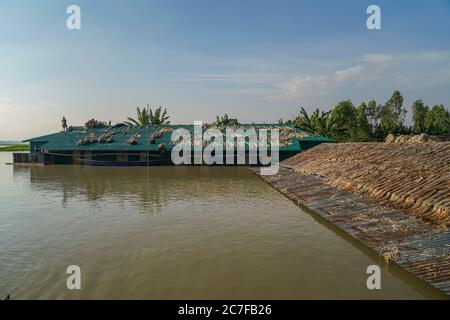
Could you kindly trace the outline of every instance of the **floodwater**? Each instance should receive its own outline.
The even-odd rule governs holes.
[[[12,159],[11,153],[0,153],[0,297],[10,293],[12,299],[314,299],[446,298],[440,292],[395,266],[388,266],[368,250],[328,224],[304,211],[243,167],[162,167],[140,168],[99,168],[75,166],[17,167],[4,164]],[[368,290],[366,268],[374,264],[381,266],[381,290]],[[81,290],[68,290],[66,269],[71,264],[81,268]]]

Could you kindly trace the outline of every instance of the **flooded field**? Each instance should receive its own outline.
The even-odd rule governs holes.
[[[320,219],[305,212],[245,168],[225,167],[98,168],[77,166],[17,167],[4,164],[11,161],[11,153],[0,153],[0,297],[10,293],[12,299],[282,299],[359,299],[398,298],[402,299],[447,298],[443,294],[397,267],[388,266],[368,250]],[[368,290],[366,286],[366,268],[373,264],[380,265],[382,272],[382,290]],[[82,275],[82,290],[69,291],[66,286],[66,268],[70,265],[79,265]]]

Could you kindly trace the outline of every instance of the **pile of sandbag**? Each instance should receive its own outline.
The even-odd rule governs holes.
[[[433,142],[437,142],[448,141],[449,139],[448,137],[442,136],[432,136],[425,133],[423,133],[419,135],[403,135],[395,136],[392,134],[390,134],[386,137],[385,142],[388,143],[418,143]]]

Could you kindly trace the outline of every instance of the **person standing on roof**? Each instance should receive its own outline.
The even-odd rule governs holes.
[[[61,120],[63,131],[67,131],[67,121],[63,115],[62,122]]]

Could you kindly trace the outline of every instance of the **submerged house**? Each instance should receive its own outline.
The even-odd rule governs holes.
[[[178,129],[184,129],[194,138],[194,125],[164,125],[158,126],[136,127],[119,124],[114,126],[102,126],[93,128],[79,127],[71,127],[66,131],[59,132],[30,139],[24,141],[30,143],[30,153],[20,153],[14,154],[14,163],[68,164],[78,164],[102,166],[135,166],[172,164],[171,155],[172,150],[180,141],[172,141],[172,132]],[[211,125],[203,125],[202,130],[213,129],[220,130],[225,137],[226,129],[243,130],[255,130],[258,137],[259,130],[267,130],[270,136],[271,130],[279,129],[279,155],[280,161],[290,157],[302,151],[324,142],[332,142],[331,139],[307,133],[289,125],[251,124],[245,124],[229,127],[215,127]],[[246,157],[245,163],[248,164],[251,140],[244,137]],[[227,147],[224,141],[224,154]],[[203,149],[207,144],[203,143]]]

